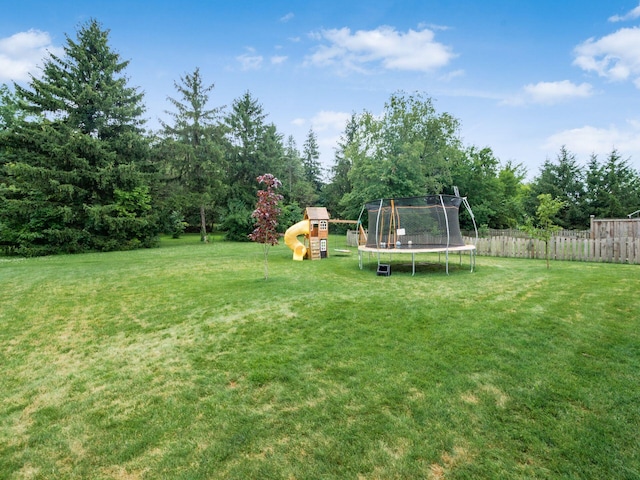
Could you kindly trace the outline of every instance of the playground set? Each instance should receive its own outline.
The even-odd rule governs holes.
[[[329,214],[325,207],[306,207],[303,220],[290,227],[286,232],[284,238],[286,245],[293,250],[293,259],[297,261],[301,261],[306,258],[313,260],[317,260],[328,257],[328,234]],[[300,242],[297,237],[304,234],[304,243]]]
[[[286,244],[293,252],[293,260],[300,261],[307,259],[316,260],[328,258],[329,254],[328,241],[329,223],[340,223],[355,224],[359,222],[352,220],[347,220],[331,219],[329,214],[325,207],[306,207],[303,220],[290,227],[285,233],[284,239]],[[297,238],[304,234],[303,243]],[[345,252],[345,250],[336,249],[337,252]]]
[[[344,220],[331,220],[325,207],[309,207],[305,210],[304,219],[288,229],[285,234],[285,244],[293,250],[293,259],[301,261],[305,258],[314,260],[328,258],[328,223],[355,223],[360,230],[358,250],[359,258],[359,267],[363,269],[363,254],[376,255],[378,264],[378,275],[390,275],[390,264],[381,262],[383,258],[395,254],[411,254],[412,274],[415,274],[415,256],[419,254],[434,253],[445,254],[446,273],[449,274],[449,253],[468,253],[470,257],[470,270],[474,269],[476,248],[475,244],[466,244],[460,231],[459,218],[459,209],[463,204],[472,219],[477,243],[478,234],[474,216],[466,197],[460,197],[456,190],[456,195],[432,195],[393,199],[380,199],[364,204],[358,221]],[[368,232],[361,226],[365,209],[368,226]],[[304,235],[304,244],[297,239],[299,235]]]

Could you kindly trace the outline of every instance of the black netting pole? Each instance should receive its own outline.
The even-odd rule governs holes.
[[[446,270],[447,275],[449,274],[448,265],[448,260],[449,246],[450,240],[449,223],[448,218],[447,211],[444,204],[444,200],[442,195],[440,195],[440,199],[443,210],[445,221],[447,233],[447,242],[445,254]]]

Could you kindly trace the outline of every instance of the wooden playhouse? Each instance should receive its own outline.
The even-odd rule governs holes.
[[[303,218],[309,222],[309,232],[305,239],[305,244],[308,239],[307,251],[305,257],[312,260],[317,260],[329,257],[328,256],[329,213],[325,207],[306,207]]]

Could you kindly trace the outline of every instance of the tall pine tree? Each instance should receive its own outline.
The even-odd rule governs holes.
[[[284,194],[283,221],[296,222],[302,217],[302,208],[316,203],[318,196],[313,185],[305,179],[302,158],[297,148],[296,142],[293,136],[289,135],[284,146],[283,167],[282,173]]]
[[[142,93],[127,85],[128,79],[123,73],[129,62],[123,60],[109,47],[109,33],[94,19],[79,27],[76,40],[67,37],[63,57],[52,55],[45,61],[41,78],[32,77],[28,87],[15,86],[16,94],[28,116],[15,122],[0,138],[5,161],[2,165],[5,185],[0,213],[0,245],[8,254],[33,255],[126,249],[153,245],[157,236],[157,220],[151,210],[151,199],[147,182],[141,170],[148,158],[148,144],[143,135],[143,115]]]
[[[227,238],[233,240],[245,240],[252,229],[251,212],[257,189],[255,178],[267,171],[280,175],[285,169],[284,149],[281,136],[272,123],[266,123],[266,115],[261,104],[248,91],[232,103],[231,110],[224,119],[230,144],[228,152],[229,191],[226,216],[223,223]]]
[[[192,74],[188,74],[173,84],[181,98],[167,98],[177,111],[168,113],[172,119],[171,123],[162,122],[165,137],[159,149],[167,164],[171,175],[178,185],[177,191],[187,206],[196,205],[199,212],[201,240],[206,242],[208,238],[206,212],[223,199],[225,191],[224,164],[224,129],[219,119],[221,108],[206,108],[209,101],[209,93],[215,85],[204,85],[198,67]]]
[[[330,179],[324,188],[324,195],[327,209],[336,217],[342,216],[347,219],[351,213],[345,214],[340,207],[340,200],[346,195],[351,192],[351,183],[349,179],[349,174],[353,163],[347,154],[347,150],[354,140],[358,127],[357,116],[353,113],[345,126],[345,129],[338,142],[337,149],[335,150],[334,163],[330,170]],[[351,215],[357,214],[357,212]]]
[[[315,193],[319,195],[322,187],[322,168],[319,160],[320,156],[319,148],[316,135],[312,128],[310,129],[303,145],[303,152],[302,157],[305,179],[313,186]]]
[[[636,170],[632,168],[628,159],[624,159],[617,150],[613,149],[604,163],[600,164],[596,156],[592,156],[588,165],[587,177],[588,193],[588,203],[589,213],[601,218],[623,218],[640,208],[640,176]]]
[[[562,228],[571,229],[579,229],[588,227],[588,216],[584,211],[585,195],[584,173],[577,161],[575,155],[568,151],[566,147],[562,146],[556,158],[555,162],[547,159],[541,168],[540,173],[533,181],[530,194],[525,203],[529,215],[533,216],[539,204],[539,194],[550,194],[552,198],[557,198],[563,201],[563,207],[557,212],[555,220]]]

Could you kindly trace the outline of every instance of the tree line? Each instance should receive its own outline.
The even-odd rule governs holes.
[[[336,218],[357,219],[363,204],[371,199],[453,192],[455,186],[469,199],[478,224],[493,228],[518,227],[534,217],[542,193],[564,202],[554,221],[565,228],[588,228],[589,216],[620,217],[640,208],[640,182],[638,174],[615,149],[603,162],[594,155],[583,169],[574,155],[563,147],[555,160],[546,160],[535,179],[526,183],[526,168],[512,161],[502,164],[489,148],[462,145],[459,119],[436,110],[432,99],[421,94],[393,93],[378,116],[366,111],[353,114],[345,126],[329,171],[322,170],[316,133],[310,129],[300,151],[292,135],[285,138],[270,121],[260,102],[247,91],[228,106],[210,106],[214,84],[205,81],[198,68],[176,80],[159,131],[145,131],[143,93],[131,86],[125,72],[128,65],[109,45],[109,31],[94,19],[80,26],[74,39],[67,36],[63,56],[49,56],[39,77],[32,77],[28,85],[0,86],[0,247],[5,254],[32,255],[118,250],[154,246],[161,231],[178,236],[186,228],[196,228],[205,242],[215,223],[230,240],[247,240],[252,230],[259,176],[269,173],[281,181],[281,229],[298,221],[305,206],[324,205]]]

